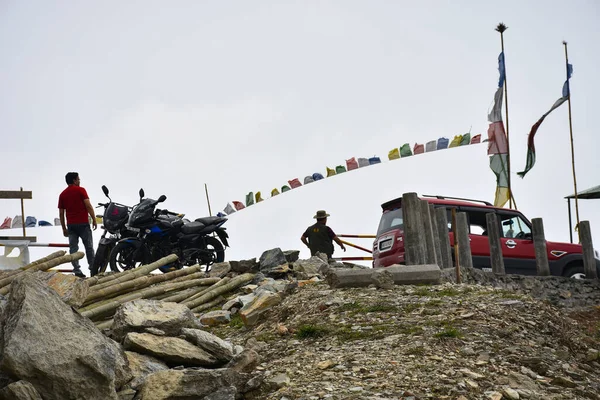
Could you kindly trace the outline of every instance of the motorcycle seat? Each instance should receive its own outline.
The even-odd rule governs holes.
[[[205,226],[202,222],[195,221],[183,225],[181,228],[181,232],[185,234],[193,234],[198,232],[205,228]]]
[[[210,225],[217,224],[225,220],[226,220],[226,218],[213,216],[211,216],[207,217],[198,218],[194,221],[201,223],[205,225]]]

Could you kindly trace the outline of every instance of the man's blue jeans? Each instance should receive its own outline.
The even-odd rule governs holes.
[[[89,223],[83,224],[73,224],[67,225],[68,235],[70,250],[70,254],[77,252],[79,249],[78,243],[80,237],[83,242],[88,263],[88,268],[92,268],[94,257],[94,249],[92,232]],[[73,268],[76,270],[80,269],[78,260],[72,261]]]

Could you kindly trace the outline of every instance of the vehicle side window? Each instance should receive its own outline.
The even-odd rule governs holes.
[[[487,230],[486,213],[484,212],[469,210],[467,210],[468,219],[469,227],[469,233],[472,235],[487,235]]]
[[[531,229],[521,216],[512,214],[505,214],[499,213],[500,221],[501,219],[502,235],[504,238],[531,239]]]

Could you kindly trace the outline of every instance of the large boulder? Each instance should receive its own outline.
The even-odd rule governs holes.
[[[305,260],[298,260],[293,264],[293,268],[295,272],[303,273],[305,276],[305,280],[315,276],[320,274],[324,271],[328,270],[329,264],[321,258],[317,256],[313,256],[309,259]]]
[[[69,274],[63,274],[59,272],[50,272],[52,273],[38,271],[34,273],[50,287],[56,291],[64,302],[75,307],[80,307],[84,302],[90,291],[88,283],[85,280]]]
[[[230,262],[220,262],[222,263],[217,263],[212,265],[208,274],[209,277],[217,277],[222,278],[226,276],[231,270],[231,267]]]
[[[215,367],[221,364],[219,360],[208,352],[183,339],[175,337],[158,336],[148,333],[130,333],[125,337],[124,344],[125,349],[154,357],[164,361],[167,365],[174,366],[182,365],[186,366]]]
[[[272,271],[283,265],[287,265],[288,263],[285,255],[280,248],[276,248],[269,250],[265,251],[260,257],[259,262],[261,272],[267,273]]]
[[[251,303],[243,306],[239,313],[242,320],[246,326],[252,326],[259,322],[260,318],[267,310],[280,303],[282,299],[279,294],[268,291],[261,291]]]
[[[177,336],[182,328],[196,328],[200,327],[200,323],[188,307],[182,304],[152,300],[146,300],[140,299],[126,303],[117,309],[114,318],[112,326],[112,337],[120,343],[129,332],[142,332],[146,331],[150,328],[158,329],[170,336]]]
[[[103,335],[90,320],[82,316],[62,301],[59,295],[32,274],[23,274],[13,280],[7,304],[0,318],[0,370],[12,377],[30,382],[45,400],[95,399],[102,400],[117,399],[117,390],[132,378],[124,353],[119,344]]]
[[[170,370],[157,372],[148,376],[144,385],[140,393],[140,398],[146,400],[202,399],[210,395],[217,394],[223,394],[225,388],[232,388],[238,394],[242,394],[257,388],[256,384],[260,384],[259,379],[250,379],[249,374],[239,373],[231,369],[188,369],[176,370],[172,369]],[[216,399],[220,397],[208,397]]]
[[[284,254],[288,262],[288,263],[292,263],[298,260],[300,251],[298,250],[287,250],[283,252],[285,253]]]

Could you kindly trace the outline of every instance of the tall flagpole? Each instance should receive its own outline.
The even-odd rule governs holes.
[[[507,180],[509,195],[509,208],[512,208],[513,198],[511,186],[510,165],[510,151],[509,128],[508,98],[507,80],[506,73],[506,62],[504,50],[504,45],[503,34],[508,27],[503,23],[499,23],[495,30],[500,33],[501,37],[501,50],[504,57],[504,92],[506,120],[506,127],[507,149]]]
[[[565,51],[566,69],[567,78],[566,82],[568,94],[568,99],[567,97],[568,105],[569,119],[570,137],[571,149],[572,163],[572,167],[574,190],[575,201],[576,219],[577,223],[576,228],[579,238],[579,225],[578,198],[577,185],[575,167],[575,157],[574,153],[573,132],[572,124],[571,101],[570,91],[569,68],[568,53],[567,46],[567,42],[563,41]]]

